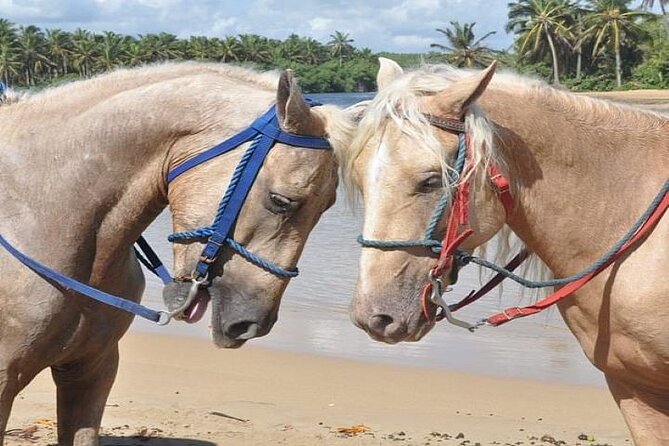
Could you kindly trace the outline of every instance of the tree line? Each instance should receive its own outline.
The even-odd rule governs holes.
[[[80,28],[71,33],[60,29],[41,29],[35,25],[18,26],[6,19],[0,17],[0,80],[13,87],[31,87],[89,77],[121,67],[131,67],[157,62],[187,60],[212,61],[245,64],[261,69],[293,68],[302,79],[303,88],[307,91],[367,91],[374,88],[376,55],[370,50],[354,48],[348,34],[336,30],[331,36],[331,40],[325,43],[293,34],[283,41],[252,34],[222,37],[192,36],[186,40],[168,32],[135,36],[123,35],[110,31],[96,33]]]
[[[0,80],[13,87],[32,87],[85,78],[120,67],[174,60],[216,61],[249,65],[261,69],[292,68],[300,78],[303,89],[308,92],[351,91],[373,91],[378,55],[394,58],[403,66],[414,66],[424,62],[447,62],[462,67],[478,67],[487,65],[493,58],[518,71],[535,73],[557,84],[562,83],[574,89],[649,88],[669,88],[669,21],[665,9],[669,0],[658,0],[662,15],[649,13],[656,1],[643,0],[641,10],[630,9],[630,0],[520,0],[509,3],[506,31],[515,35],[511,49],[499,51],[487,47],[485,41],[495,32],[490,32],[477,39],[474,31],[475,23],[450,22],[449,26],[435,30],[445,38],[445,43],[435,43],[423,53],[409,54],[375,53],[367,48],[357,49],[349,34],[336,30],[326,43],[293,34],[284,40],[272,39],[254,34],[219,37],[192,36],[184,40],[167,32],[130,36],[108,31],[96,33],[80,28],[70,32],[59,29],[42,29],[33,25],[19,26],[0,17]]]
[[[661,15],[649,12],[655,5],[655,0],[643,0],[640,9],[631,9],[631,0],[519,0],[508,4],[508,20],[505,30],[516,37],[511,51],[496,51],[486,46],[485,41],[494,31],[477,40],[473,31],[475,23],[461,24],[454,20],[447,29],[436,29],[445,36],[448,45],[432,44],[433,48],[439,49],[446,60],[458,66],[485,66],[493,57],[522,72],[533,72],[556,84],[563,83],[574,89],[596,90],[618,88],[669,88],[669,18],[666,13],[669,0],[659,0]]]

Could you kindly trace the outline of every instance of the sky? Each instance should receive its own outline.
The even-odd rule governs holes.
[[[434,29],[447,27],[450,21],[456,20],[462,23],[476,22],[475,35],[479,37],[490,31],[497,32],[486,40],[488,46],[495,49],[507,49],[514,38],[504,31],[508,0],[220,0],[0,0],[0,16],[20,25],[36,25],[42,28],[60,28],[69,32],[79,27],[95,32],[110,31],[133,35],[162,32],[172,33],[181,38],[197,35],[213,37],[251,33],[282,40],[293,33],[327,43],[335,30],[350,34],[356,48],[369,48],[375,52],[429,52],[431,43],[446,43],[445,38]]]

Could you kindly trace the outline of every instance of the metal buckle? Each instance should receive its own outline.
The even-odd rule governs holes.
[[[454,317],[450,308],[443,298],[443,294],[452,291],[452,288],[447,285],[444,289],[442,277],[434,277],[434,276],[431,270],[428,274],[428,279],[432,287],[430,298],[431,302],[441,308],[444,319],[453,325],[466,329],[471,332],[473,332],[483,325],[486,325],[486,321],[482,320],[472,324],[466,321]]]
[[[201,255],[199,258],[199,261],[208,265],[210,265],[214,263],[217,260],[218,256],[214,257],[209,257],[205,255]]]

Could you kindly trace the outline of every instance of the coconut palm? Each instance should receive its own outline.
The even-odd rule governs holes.
[[[0,19],[0,76],[6,85],[9,85],[11,79],[19,76],[22,64],[18,57],[18,53],[17,31],[14,24],[5,19]]]
[[[505,30],[519,35],[519,54],[522,55],[531,52],[537,57],[542,51],[544,42],[548,44],[552,60],[553,74],[553,82],[559,85],[558,44],[565,44],[570,36],[570,25],[575,7],[573,2],[569,0],[520,0],[513,3],[509,3],[508,22]]]
[[[98,46],[94,35],[90,32],[80,28],[77,28],[72,35],[73,47],[72,54],[73,64],[78,70],[81,77],[89,77],[93,74],[92,69],[95,63],[98,53]]]
[[[273,58],[266,38],[253,34],[243,34],[239,36],[240,44],[243,56],[243,60],[249,62],[264,63],[268,62]]]
[[[96,66],[102,71],[110,71],[122,64],[121,56],[125,53],[126,39],[122,36],[113,32],[105,31],[102,36],[99,43],[99,56],[96,61]]]
[[[236,37],[232,36],[227,36],[221,40],[219,50],[219,57],[222,62],[237,61],[240,59],[241,47]]]
[[[355,41],[349,38],[349,33],[343,33],[339,31],[335,31],[334,34],[330,35],[331,39],[326,45],[330,47],[332,55],[339,58],[339,66],[341,66],[342,62],[344,56],[349,54],[352,52],[353,48],[351,44]]]
[[[206,37],[202,36],[191,36],[188,42],[188,54],[193,58],[197,60],[206,60],[210,58],[211,48],[211,44],[210,40]]]
[[[183,57],[183,53],[180,42],[176,35],[170,33],[162,32],[155,37],[155,54],[159,60],[171,60]]]
[[[589,4],[592,12],[585,18],[589,26],[587,32],[594,38],[593,51],[593,56],[601,53],[607,46],[613,50],[615,57],[615,64],[616,82],[618,87],[622,87],[622,70],[621,47],[624,39],[627,44],[641,36],[642,32],[639,25],[641,19],[651,16],[643,11],[634,11],[628,9],[629,0],[590,0]]]
[[[60,73],[64,75],[68,73],[68,59],[72,53],[72,40],[70,34],[59,29],[48,29],[46,32],[46,40],[47,48],[51,58],[60,69]]]
[[[0,42],[0,75],[5,85],[10,85],[10,79],[18,77],[23,63],[18,59],[16,51],[11,47]]]
[[[483,37],[476,39],[473,30],[476,22],[461,24],[457,21],[450,21],[450,27],[445,29],[437,28],[436,31],[442,33],[448,41],[448,45],[444,45],[437,43],[433,43],[429,46],[447,52],[447,60],[458,67],[486,66],[491,60],[494,50],[482,45],[483,40],[496,33],[494,31],[486,33]]]
[[[46,67],[51,65],[45,54],[45,38],[41,29],[33,25],[19,27],[20,28],[17,40],[20,57],[23,63],[23,68],[26,85],[34,85],[37,73],[44,71]]]
[[[124,51],[124,57],[128,65],[132,66],[136,66],[140,65],[145,62],[145,52],[143,47],[141,43],[135,39],[130,39]]]

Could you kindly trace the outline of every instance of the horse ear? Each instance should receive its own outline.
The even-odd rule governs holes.
[[[312,112],[311,108],[304,98],[291,70],[284,70],[280,76],[277,92],[277,102],[276,106],[280,124],[283,129],[289,132],[297,134],[313,136],[321,136],[325,133],[324,124],[318,116]]]
[[[394,61],[390,59],[379,57],[380,68],[377,74],[377,87],[378,91],[380,91],[387,87],[390,83],[402,75],[404,72],[400,65]]]
[[[493,61],[486,69],[475,75],[466,77],[455,82],[447,88],[436,95],[433,100],[435,101],[440,115],[446,115],[462,117],[466,112],[469,106],[479,99],[489,84],[496,70],[497,62]]]

